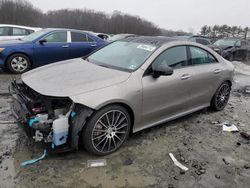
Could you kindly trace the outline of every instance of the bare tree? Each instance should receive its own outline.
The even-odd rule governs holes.
[[[218,25],[210,26],[205,25],[205,26],[202,27],[200,32],[202,36],[203,35],[206,36],[212,39],[212,40],[216,40],[222,38],[247,38],[247,35],[250,30],[249,27],[243,28],[239,26]]]

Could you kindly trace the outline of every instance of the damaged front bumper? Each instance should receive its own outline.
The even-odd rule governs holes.
[[[47,149],[51,152],[63,152],[78,149],[78,145],[79,135],[85,123],[87,118],[92,114],[92,110],[86,107],[75,105],[73,101],[69,98],[57,97],[51,97],[42,95],[33,90],[22,82],[12,81],[9,88],[13,101],[12,99],[11,107],[12,113],[19,123],[24,129],[28,136],[33,138],[37,142],[42,142]]]

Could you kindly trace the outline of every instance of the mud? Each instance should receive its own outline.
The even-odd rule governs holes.
[[[43,160],[35,164],[25,167],[20,166],[20,162],[42,155],[43,151],[40,145],[35,143],[27,138],[21,128],[14,124],[0,124],[0,187],[96,187],[100,188],[125,187],[195,187],[249,187],[250,181],[250,147],[249,140],[243,137],[240,133],[250,131],[250,95],[245,92],[250,84],[250,75],[240,74],[245,71],[235,74],[235,82],[229,103],[225,110],[215,113],[205,109],[177,120],[173,121],[142,131],[131,136],[122,148],[113,154],[105,157],[98,157],[90,155],[82,149],[77,152],[53,155],[49,155]],[[9,105],[10,100],[9,96],[0,96],[0,120],[14,120],[10,114]],[[213,123],[214,121],[223,122],[227,121],[236,125],[240,132],[237,133],[226,132],[222,132],[222,126]],[[87,160],[100,159],[107,159],[107,166],[95,168],[87,168]],[[169,156],[170,151],[183,164],[190,169],[185,172],[176,167]],[[11,76],[4,73],[0,73],[0,89],[6,89]]]

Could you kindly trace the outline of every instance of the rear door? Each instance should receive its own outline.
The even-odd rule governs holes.
[[[213,55],[207,51],[201,48],[194,46],[188,46],[189,56],[189,60],[192,65],[192,68],[195,73],[196,76],[193,78],[192,83],[192,90],[190,91],[191,97],[189,102],[190,102],[192,108],[194,108],[200,106],[209,105],[211,99],[217,89],[222,82],[223,78],[223,67]]]
[[[150,73],[150,69],[142,79],[143,91],[143,113],[142,117],[145,124],[149,124],[163,120],[165,118],[171,117],[177,114],[188,111],[190,104],[190,91],[194,90],[192,82],[195,76],[191,66],[189,66],[187,59],[187,50],[186,46],[177,46],[171,48],[167,50],[157,57],[153,63],[158,64],[166,64],[174,69],[173,74],[169,76],[161,76],[158,78],[153,78]]]
[[[68,32],[66,31],[57,31],[52,33],[51,33],[46,36],[42,39],[40,39],[46,41],[42,44],[38,42],[36,44],[35,42],[34,51],[34,57],[37,65],[39,66],[47,64],[64,60],[69,59],[69,49],[68,36]]]
[[[88,54],[97,48],[97,44],[95,40],[88,36],[87,34],[79,32],[72,32],[71,30],[71,37],[70,48],[69,52],[70,58],[76,58],[84,56]]]

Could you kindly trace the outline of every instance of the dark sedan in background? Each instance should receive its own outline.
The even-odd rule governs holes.
[[[227,39],[221,39],[217,40],[214,44],[217,48],[221,49],[221,55],[225,58],[231,61],[234,60],[239,60],[246,61],[249,59],[250,55],[250,45],[249,41],[242,39],[238,39],[231,38]]]
[[[94,35],[90,33],[77,30],[63,29],[45,29],[40,31],[39,31],[18,40],[8,41],[4,41],[0,42],[0,67],[5,68],[9,71],[13,73],[18,74],[23,73],[33,68],[45,65],[51,63],[69,59],[81,57],[87,55],[91,52],[107,44],[107,42]]]
[[[180,40],[184,40],[189,41],[196,42],[203,45],[207,46],[212,49],[216,52],[221,55],[221,49],[218,47],[212,44],[211,40],[208,38],[203,36],[197,35],[193,35],[195,36],[175,36],[176,39]]]

